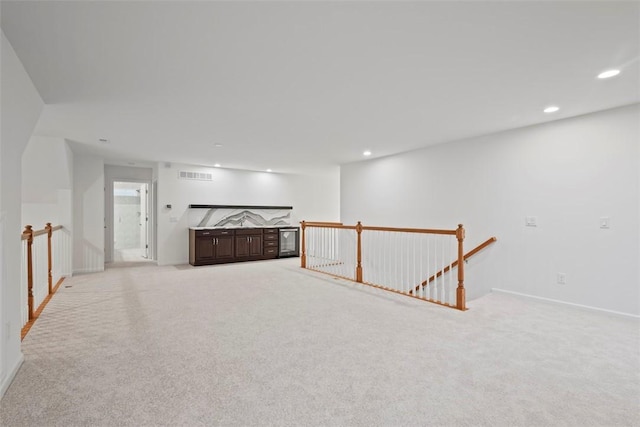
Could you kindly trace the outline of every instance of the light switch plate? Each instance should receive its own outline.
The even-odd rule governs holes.
[[[602,229],[609,229],[610,227],[610,218],[608,217],[601,217],[599,221],[600,227]]]
[[[537,227],[537,217],[533,216],[528,216],[526,217],[525,218],[525,225],[529,227]]]

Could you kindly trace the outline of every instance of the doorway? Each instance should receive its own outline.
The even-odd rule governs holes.
[[[149,260],[149,184],[142,182],[136,182],[114,181],[113,186],[113,262],[137,262]]]

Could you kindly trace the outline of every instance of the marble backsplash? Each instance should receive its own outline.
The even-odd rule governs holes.
[[[289,226],[291,219],[291,209],[269,208],[252,208],[248,207],[228,208],[217,208],[192,208],[188,211],[190,227],[218,227],[222,228],[251,227]]]

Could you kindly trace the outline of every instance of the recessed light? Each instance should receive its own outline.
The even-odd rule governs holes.
[[[614,69],[610,69],[612,70],[608,70],[601,73],[597,76],[600,79],[605,79],[616,76],[619,74],[620,74],[620,70]]]
[[[557,112],[559,109],[559,107],[555,106],[550,106],[542,110],[546,113],[550,113]]]
[[[215,166],[214,167],[218,168],[222,166],[218,163],[217,163],[213,165]]]
[[[363,155],[365,156],[369,156],[373,153],[371,151],[367,150],[363,152]]]
[[[266,169],[266,172],[272,172],[272,169]]]
[[[213,147],[220,148],[224,146],[221,144],[217,143],[213,145],[215,146]]]

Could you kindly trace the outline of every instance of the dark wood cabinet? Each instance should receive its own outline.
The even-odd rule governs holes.
[[[234,234],[232,230],[197,230],[189,229],[189,261],[191,265],[203,265],[228,262],[234,259]]]
[[[235,254],[236,258],[254,257],[258,257],[262,256],[263,249],[262,242],[262,229],[237,229],[235,239]]]
[[[194,266],[243,261],[278,258],[278,228],[238,228],[236,229],[189,229],[189,263]]]

